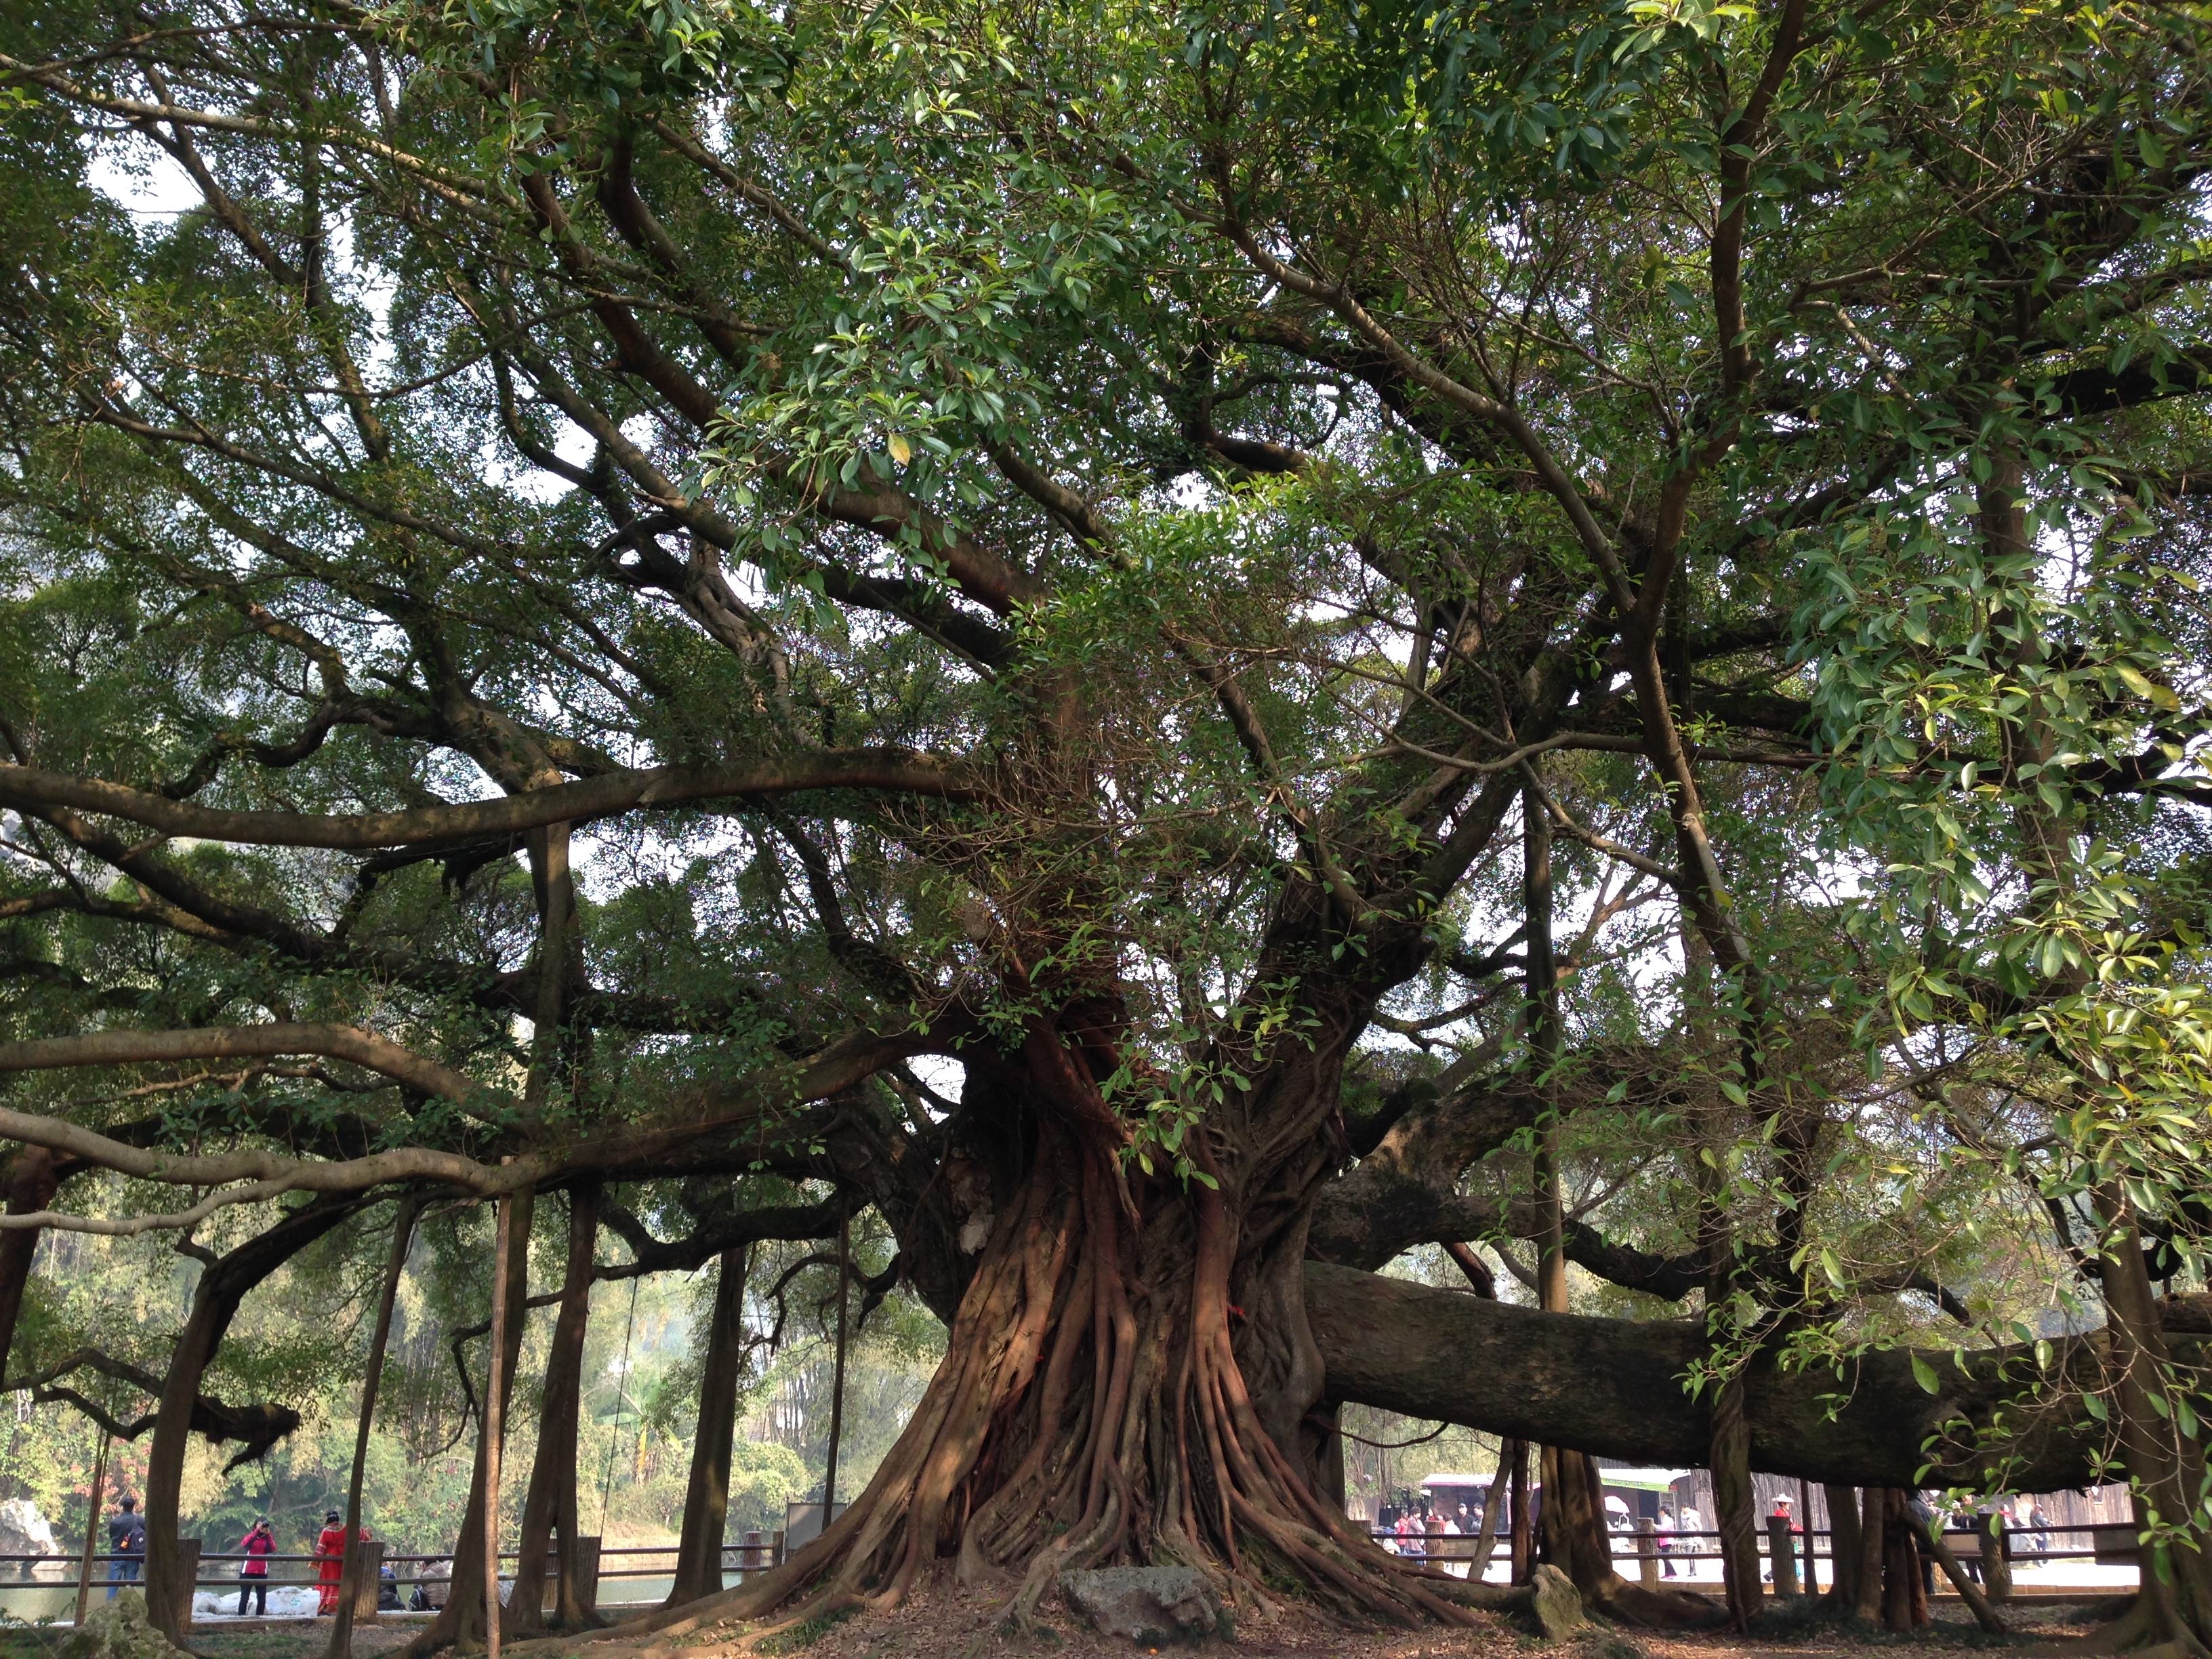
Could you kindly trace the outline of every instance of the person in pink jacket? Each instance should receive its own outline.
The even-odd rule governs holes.
[[[266,1616],[268,1557],[274,1553],[275,1545],[269,1519],[265,1516],[258,1520],[236,1546],[236,1553],[246,1557],[240,1568],[240,1591],[237,1616],[246,1617],[249,1597],[258,1598],[256,1616]]]

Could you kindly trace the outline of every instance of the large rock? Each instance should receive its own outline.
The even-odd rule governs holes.
[[[29,1499],[15,1498],[0,1504],[0,1554],[58,1557],[61,1550],[49,1522]],[[33,1565],[19,1564],[21,1576],[30,1577]]]
[[[94,1600],[83,1626],[73,1630],[59,1648],[59,1659],[191,1659],[149,1623],[144,1596],[137,1590],[124,1590],[112,1600]]]
[[[1060,1577],[1060,1591],[1071,1607],[1102,1632],[1153,1647],[1231,1635],[1230,1619],[1208,1581],[1197,1570],[1179,1566],[1149,1566],[1065,1571]]]
[[[314,1587],[293,1584],[272,1585],[267,1593],[267,1618],[310,1618],[319,1613],[319,1593]],[[235,1618],[238,1607],[238,1595],[235,1589],[203,1589],[195,1592],[193,1605],[195,1618]],[[248,1620],[259,1616],[249,1612]]]
[[[1588,1623],[1582,1598],[1571,1579],[1557,1566],[1543,1563],[1536,1567],[1531,1580],[1532,1610],[1541,1633],[1548,1639],[1558,1641],[1581,1631]]]

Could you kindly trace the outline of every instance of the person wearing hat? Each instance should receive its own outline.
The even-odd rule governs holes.
[[[268,1583],[268,1557],[274,1553],[275,1546],[270,1519],[265,1515],[257,1519],[236,1547],[236,1553],[245,1557],[239,1571],[240,1589],[237,1616],[247,1616],[249,1597],[257,1600],[256,1616],[266,1616],[266,1601]]]
[[[334,1613],[337,1607],[348,1537],[339,1512],[332,1510],[326,1513],[325,1524],[316,1541],[315,1553],[319,1559],[319,1613]]]

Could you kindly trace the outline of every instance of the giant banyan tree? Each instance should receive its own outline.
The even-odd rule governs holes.
[[[886,1605],[943,1579],[1005,1579],[1023,1618],[1069,1566],[1192,1563],[1237,1598],[1288,1583],[1346,1620],[1451,1620],[1513,1598],[1384,1556],[1343,1516],[1336,1408],[1365,1401],[1541,1445],[1549,1558],[1621,1619],[1703,1615],[1613,1577],[1585,1455],[1662,1457],[1713,1468],[1735,1618],[1756,1613],[1750,1471],[1880,1488],[1953,1480],[2040,1491],[2124,1473],[2165,1558],[2123,1636],[2184,1653],[2212,1638],[2197,1351],[2212,1022],[2202,1005],[2207,779],[2207,37],[2197,12],[2155,5],[1512,1],[1499,6],[902,6],[47,0],[0,10],[0,495],[6,577],[0,643],[0,1134],[14,1145],[0,1273],[3,1352],[45,1230],[173,1234],[202,1266],[150,1414],[149,1601],[173,1624],[179,1477],[191,1433],[269,1443],[287,1408],[224,1404],[202,1386],[240,1306],[283,1263],[331,1238],[398,1272],[424,1205],[497,1206],[477,1487],[455,1573],[479,1575],[502,1414],[541,1413],[523,1556],[574,1531],[576,1375],[593,1277],[723,1263],[679,1595],[657,1628]],[[947,1357],[896,1449],[818,1544],[732,1589],[716,1565],[746,1246],[828,1239],[872,1210],[897,1248],[868,1295],[916,1297],[949,1328]],[[532,1285],[561,1305],[546,1376],[514,1375]],[[5,1376],[49,1398],[88,1358],[16,1347]],[[483,1641],[482,1602],[460,1594],[418,1649]],[[1464,1289],[1379,1273],[1426,1244],[1461,1264]],[[533,1209],[568,1215],[566,1260],[529,1261]]]

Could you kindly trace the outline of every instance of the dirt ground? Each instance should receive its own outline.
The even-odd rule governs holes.
[[[1982,1634],[1957,1603],[1938,1603],[1934,1624],[1907,1637],[1844,1630],[1784,1607],[1753,1638],[1652,1633],[1597,1627],[1577,1640],[1551,1645],[1510,1620],[1487,1616],[1472,1629],[1361,1633],[1321,1623],[1292,1606],[1239,1618],[1237,1638],[1174,1650],[1200,1659],[1756,1659],[1759,1656],[1820,1656],[1889,1648],[1939,1655],[1998,1648],[2020,1652],[2087,1632],[2087,1603],[2023,1600],[2003,1609],[2012,1633],[2002,1638]],[[746,1636],[757,1638],[750,1650],[769,1656],[803,1655],[808,1659],[1130,1659],[1152,1651],[1070,1625],[1064,1614],[1048,1612],[1051,1634],[1016,1638],[1000,1632],[1004,1597],[986,1593],[945,1592],[917,1598],[895,1612],[786,1631],[760,1640],[757,1631],[721,1628],[653,1644],[577,1644],[574,1659],[712,1659],[744,1650]],[[328,1634],[322,1621],[290,1621],[257,1628],[219,1627],[197,1632],[193,1648],[205,1659],[320,1659]],[[0,1632],[0,1659],[52,1659],[67,1632],[18,1626]],[[368,1659],[395,1650],[420,1628],[414,1621],[394,1621],[357,1631],[355,1653]]]
[[[1934,1624],[1908,1637],[1844,1631],[1785,1610],[1774,1614],[1759,1637],[1659,1634],[1599,1626],[1576,1641],[1553,1644],[1510,1619],[1489,1615],[1471,1629],[1355,1633],[1302,1616],[1296,1608],[1238,1619],[1237,1640],[1173,1650],[1216,1659],[1486,1659],[1493,1656],[1556,1656],[1558,1659],[1753,1659],[1753,1656],[1823,1656],[1893,1647],[1940,1654],[2001,1647],[2021,1650],[2087,1632],[2083,1603],[2022,1602],[2004,1610],[2014,1634],[2002,1638],[1981,1633],[1961,1606],[1938,1604]],[[881,1616],[854,1619],[816,1634],[802,1647],[773,1642],[786,1653],[804,1651],[807,1659],[1127,1659],[1147,1650],[1068,1625],[1064,1615],[1053,1615],[1055,1639],[1011,1638],[998,1633],[997,1600],[988,1596],[941,1595]]]

